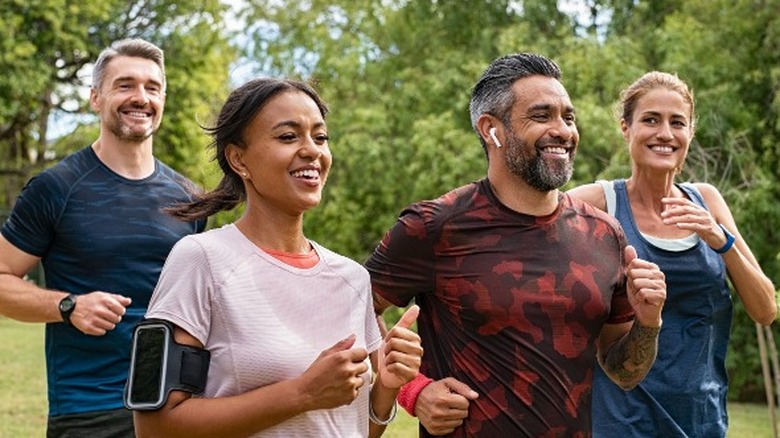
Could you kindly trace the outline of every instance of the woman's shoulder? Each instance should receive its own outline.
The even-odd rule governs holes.
[[[684,183],[684,185],[687,185],[697,191],[704,198],[705,202],[709,205],[714,205],[724,203],[723,198],[721,194],[717,188],[713,185],[709,183],[703,182],[694,182],[690,183]]]
[[[220,252],[225,251],[234,252],[239,248],[244,248],[239,242],[243,241],[243,236],[232,223],[218,228],[214,228],[203,232],[188,235],[179,240],[174,247],[175,253],[188,253],[191,257],[197,253],[206,254],[214,252]]]
[[[315,241],[311,240],[310,241],[323,259],[331,265],[341,265],[349,269],[355,269],[361,271],[365,270],[361,264],[347,256],[336,252],[324,246]]]
[[[713,185],[709,183],[699,182],[694,183],[685,183],[690,187],[696,190],[703,200],[707,209],[720,221],[726,214],[730,215],[730,210],[725,200],[719,190]]]
[[[683,183],[683,185],[687,185],[692,187],[699,191],[703,195],[715,195],[720,196],[719,190],[713,185],[709,183],[703,182],[690,182],[688,183]]]
[[[604,188],[602,184],[596,182],[577,186],[567,191],[568,194],[583,201],[600,210],[605,211],[607,210],[606,199]]]

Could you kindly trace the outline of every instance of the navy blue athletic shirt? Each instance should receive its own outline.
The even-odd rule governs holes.
[[[90,146],[67,157],[56,165],[30,180],[21,193],[9,218],[2,228],[2,234],[11,244],[28,253],[42,258],[47,288],[78,294],[99,290],[129,296],[133,302],[118,327],[103,336],[88,336],[62,323],[47,323],[45,342],[48,380],[49,416],[118,408],[122,407],[122,394],[128,370],[132,327],[143,317],[165,260],[172,247],[181,237],[205,229],[205,221],[186,223],[169,216],[161,208],[191,199],[189,188],[193,184],[157,159],[153,175],[141,180],[129,180],[113,172],[100,161]]]

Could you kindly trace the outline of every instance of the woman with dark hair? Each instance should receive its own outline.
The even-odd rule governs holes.
[[[695,112],[693,94],[685,82],[673,74],[655,71],[644,74],[622,92],[620,102],[620,127],[629,149],[632,171],[629,178],[593,183],[573,189],[570,193],[609,213],[621,223],[629,243],[636,248],[639,257],[657,264],[666,275],[667,299],[663,311],[657,359],[644,380],[627,392],[613,384],[600,368],[595,371],[593,393],[593,431],[595,437],[648,437],[725,437],[728,423],[726,405],[728,381],[725,366],[732,316],[732,298],[727,276],[751,319],[765,325],[772,323],[777,311],[772,283],[764,274],[747,243],[740,234],[730,209],[717,189],[708,183],[674,182],[685,161],[695,130]]]
[[[217,188],[172,211],[179,219],[203,218],[246,202],[244,215],[234,223],[201,234],[197,239],[182,239],[171,252],[153,296],[146,318],[164,319],[174,325],[176,342],[209,350],[211,357],[205,392],[202,397],[174,390],[162,409],[135,413],[138,436],[364,437],[380,435],[395,413],[395,397],[400,386],[416,376],[422,353],[419,337],[407,328],[415,321],[418,310],[412,307],[383,339],[372,305],[369,276],[359,264],[306,238],[303,231],[303,213],[319,204],[332,159],[325,120],[327,106],[309,85],[294,80],[256,79],[233,91],[223,106],[215,126],[207,129],[214,139],[216,158],[224,175]]]

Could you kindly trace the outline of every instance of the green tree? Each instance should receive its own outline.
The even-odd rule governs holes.
[[[217,0],[184,3],[171,0],[154,0],[83,2],[68,0],[45,0],[33,2],[18,0],[1,0],[0,5],[0,88],[0,153],[3,157],[0,178],[4,192],[0,194],[0,204],[9,209],[23,185],[30,177],[74,150],[85,146],[96,138],[96,119],[88,105],[89,67],[101,50],[115,40],[128,37],[142,37],[161,46],[165,52],[168,82],[166,113],[155,142],[156,154],[173,166],[202,182],[208,177],[200,164],[207,160],[203,150],[207,141],[196,123],[210,116],[214,99],[226,94],[229,68],[234,59],[234,51],[229,44],[224,22],[225,7]],[[66,132],[54,131],[66,125]]]

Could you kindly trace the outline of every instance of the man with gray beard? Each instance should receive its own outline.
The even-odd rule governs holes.
[[[398,402],[420,421],[420,436],[447,435],[457,437],[586,437],[591,435],[591,388],[594,369],[599,364],[619,386],[628,389],[640,382],[654,361],[666,288],[663,274],[655,264],[636,258],[616,220],[559,190],[572,176],[572,165],[579,141],[573,105],[561,81],[561,73],[555,62],[537,54],[521,53],[498,58],[486,70],[472,91],[471,120],[488,160],[487,178],[450,191],[436,200],[418,202],[405,209],[366,263],[372,278],[375,308],[380,315],[388,306],[407,306],[413,299],[422,309],[417,323],[425,352],[420,377],[404,386]]]
[[[122,396],[129,366],[132,328],[143,317],[167,255],[180,237],[204,230],[205,221],[182,222],[161,210],[192,199],[192,183],[154,157],[151,138],[161,124],[166,86],[162,49],[146,41],[133,39],[116,42],[101,52],[94,66],[90,102],[100,119],[100,133],[95,142],[31,179],[18,198],[0,236],[0,314],[20,321],[46,323],[45,345],[48,383],[49,417],[46,437],[135,437],[132,412],[123,408]],[[47,288],[39,287],[22,279],[42,260]]]

